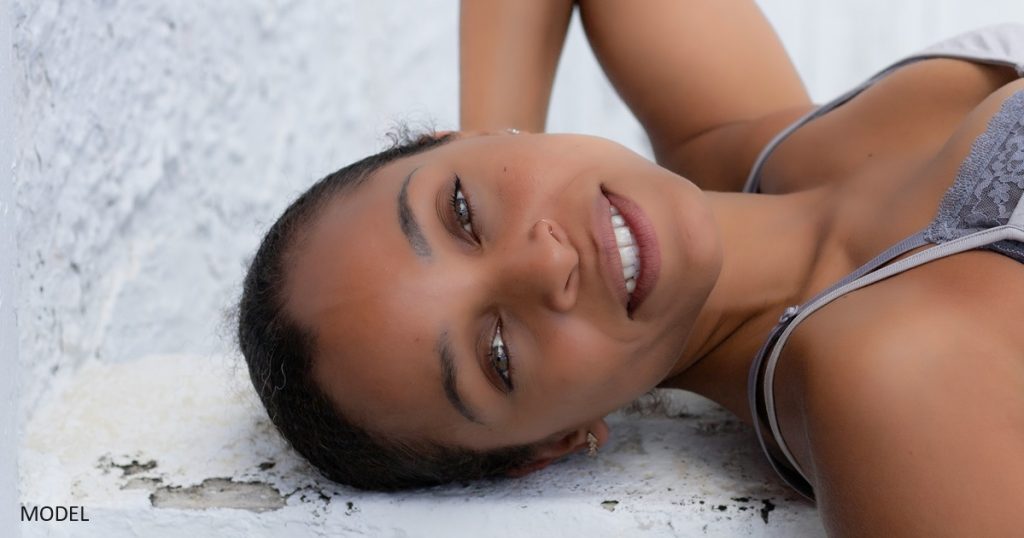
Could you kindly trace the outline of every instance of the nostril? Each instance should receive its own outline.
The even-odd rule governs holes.
[[[556,238],[557,241],[557,237],[554,230],[554,229],[551,223],[544,219],[541,219],[541,223],[542,222],[547,226],[549,233],[551,236]]]

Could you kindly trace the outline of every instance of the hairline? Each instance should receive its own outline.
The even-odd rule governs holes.
[[[381,158],[382,154],[406,147],[413,148],[410,144],[399,144],[355,163],[339,171],[350,170],[351,176],[344,178],[328,188],[324,195],[312,203],[306,216],[300,221],[282,256],[286,268],[294,261],[311,234],[311,230],[324,215],[326,209],[340,197],[353,195],[359,191],[361,187],[377,179],[384,169],[400,163],[410,157],[423,155],[442,146],[459,139],[457,131],[436,137],[429,146],[418,151]],[[334,352],[322,349],[319,331],[314,327],[300,321],[293,311],[290,302],[285,299],[282,309],[283,313],[298,329],[307,334],[310,340],[309,373],[311,384],[331,405],[332,411],[365,430],[371,436],[392,442],[398,440],[395,436],[379,432],[370,426],[367,421],[354,419],[353,415],[359,415],[349,409],[345,409],[325,388],[321,379],[316,375],[317,367],[322,361],[324,356]],[[285,289],[287,291],[292,271],[285,269]],[[332,174],[323,179],[331,178]]]

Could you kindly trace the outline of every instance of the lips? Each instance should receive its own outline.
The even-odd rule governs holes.
[[[650,294],[656,284],[660,270],[660,252],[654,227],[645,213],[635,202],[623,196],[610,192],[602,186],[598,207],[594,219],[595,230],[598,236],[599,255],[602,272],[607,285],[631,318]],[[622,274],[622,265],[610,220],[609,205],[615,206],[632,232],[639,249],[640,271],[636,278],[637,284],[630,301]]]

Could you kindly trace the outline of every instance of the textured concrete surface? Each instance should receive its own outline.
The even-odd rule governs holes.
[[[645,536],[823,536],[814,507],[780,485],[760,456],[750,429],[710,402],[678,391],[665,404],[645,407],[646,414],[619,413],[610,417],[611,438],[595,460],[578,455],[523,479],[460,484],[401,494],[365,493],[325,481],[282,445],[249,389],[245,371],[232,360],[188,355],[161,355],[117,363],[87,362],[64,391],[46,399],[27,428],[23,460],[23,501],[29,505],[60,504],[85,506],[89,523],[23,524],[25,536],[183,536],[182,526],[204,536],[273,536],[344,535],[357,536],[523,536],[524,529],[537,536],[631,536],[642,530]]]
[[[27,373],[23,399],[31,408],[53,379],[93,357],[118,363],[150,353],[226,349],[229,344],[215,331],[222,312],[236,296],[242,268],[265,227],[302,188],[320,176],[376,148],[398,103],[450,119],[456,98],[454,44],[442,25],[402,29],[406,20],[454,19],[455,5],[450,2],[414,2],[398,16],[382,2],[122,2],[107,0],[91,2],[14,1],[17,193],[23,323],[21,332],[22,364]],[[409,92],[408,82],[435,78],[443,82],[426,92]]]
[[[13,143],[12,129],[0,127],[0,373],[0,462],[0,535],[17,538],[18,484],[17,458],[18,450],[17,435],[19,415],[18,387],[19,379],[16,315],[18,280],[15,271],[16,260],[14,194],[11,170]],[[0,125],[9,125],[12,117],[11,88],[10,28],[11,22],[8,3],[0,2]]]
[[[381,136],[394,120],[433,121],[442,129],[457,126],[457,1],[449,0],[386,1],[260,0],[229,2],[13,0],[13,117],[20,310],[24,408],[28,413],[54,380],[90,358],[118,362],[157,352],[225,352],[230,346],[213,327],[237,294],[242,269],[261,233],[288,201],[311,181],[380,146]],[[813,1],[762,0],[761,4],[777,26],[816,99],[829,98],[898,56],[939,38],[983,23],[1024,17],[1024,8],[1017,1],[989,0],[969,4],[956,0],[869,1],[821,4]],[[642,132],[610,88],[587,49],[578,27],[573,28],[556,85],[549,128],[608,136],[648,155]]]
[[[457,127],[457,2],[453,0],[251,0],[226,2],[13,0],[2,4],[11,33],[10,63],[0,63],[0,92],[11,90],[0,106],[0,292],[0,364],[9,375],[0,376],[0,401],[10,404],[20,375],[19,406],[5,405],[0,428],[26,427],[29,417],[75,406],[42,407],[43,402],[78,389],[96,372],[132,371],[156,356],[231,356],[232,346],[222,319],[237,295],[244,266],[264,230],[290,200],[315,179],[382,146],[382,135],[396,119]],[[23,446],[22,484],[35,502],[57,503],[63,496],[93,493],[107,522],[90,527],[128,535],[135,525],[206,535],[201,529],[296,529],[306,521],[319,532],[346,528],[346,521],[389,521],[398,509],[440,526],[451,515],[520,530],[520,501],[538,526],[564,518],[656,528],[665,521],[686,529],[691,516],[709,523],[731,516],[755,534],[774,526],[757,527],[763,497],[730,480],[745,468],[764,470],[756,457],[708,464],[725,482],[686,491],[625,498],[631,484],[645,483],[643,467],[599,463],[600,473],[575,463],[544,479],[482,492],[489,503],[464,502],[475,494],[451,492],[398,498],[368,497],[353,506],[324,501],[311,484],[252,415],[225,422],[233,411],[203,410],[207,423],[173,419],[216,438],[223,426],[241,444],[247,426],[262,440],[249,459],[211,468],[195,455],[186,432],[149,430],[144,417],[115,421],[137,403],[126,396],[108,398],[96,412],[96,432],[79,423],[76,435]],[[829,98],[896,58],[941,38],[982,24],[1024,19],[1024,4],[1016,0],[865,0],[822,3],[815,0],[761,0],[817,101]],[[615,95],[590,54],[578,25],[573,26],[556,82],[548,130],[601,134],[649,156],[643,133]],[[719,447],[692,435],[697,419],[676,418],[663,430],[638,421],[645,449],[665,460],[698,460]],[[261,483],[277,489],[286,506],[268,511],[154,509],[150,496],[163,506],[186,506],[189,502],[240,503],[249,497],[276,500]],[[106,475],[97,459],[84,463],[61,459],[84,442],[98,459],[102,440],[85,441],[93,434],[111,438]],[[15,435],[0,435],[0,480],[11,478]],[[189,395],[163,390],[145,396],[151,413]],[[682,499],[698,493],[726,510],[710,510]],[[174,439],[174,443],[123,437],[135,432]],[[34,420],[36,440],[54,417]],[[274,468],[258,474],[260,464],[274,460]],[[674,451],[657,452],[661,442],[670,442]],[[565,484],[585,476],[576,490]],[[218,454],[220,445],[198,445]],[[749,506],[728,499],[749,497]]]
[[[444,129],[457,126],[457,1],[451,0],[388,2],[258,0],[220,3],[16,0],[11,3],[13,30],[13,116],[20,311],[19,337],[25,413],[29,413],[44,392],[87,359],[120,362],[153,353],[227,353],[231,344],[216,329],[224,311],[236,297],[243,268],[264,229],[293,196],[318,177],[381,146],[381,136],[395,120],[432,121]],[[1024,15],[1018,2],[988,0],[965,7],[963,2],[912,0],[895,4],[879,0],[831,4],[766,0],[761,3],[778,28],[817,99],[829,97],[898,56],[967,27]],[[589,53],[578,27],[574,27],[554,92],[550,129],[605,135],[649,155],[641,130],[614,94]]]

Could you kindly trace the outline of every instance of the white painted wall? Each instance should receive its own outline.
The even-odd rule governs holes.
[[[952,35],[987,25],[1013,21],[1024,22],[1024,2],[1016,0],[773,0],[756,0],[776,29],[816,103],[835,97],[899,58]],[[644,153],[647,144],[639,124],[633,119],[608,84],[591,54],[578,21],[574,21],[556,81],[548,127],[553,131],[583,132],[611,138]],[[756,91],[755,80],[751,91]]]
[[[236,298],[244,265],[264,230],[293,196],[317,178],[379,147],[383,133],[394,119],[434,119],[441,128],[457,126],[457,1],[449,0],[364,2],[315,0],[223,2],[14,0],[15,191],[22,322],[20,337],[26,411],[30,410],[54,379],[89,358],[121,362],[151,353],[223,351],[231,348],[218,324],[223,309]],[[822,3],[811,0],[761,0],[817,99],[828,98],[899,56],[942,37],[981,24],[1024,18],[1024,3],[1008,0],[866,0]],[[550,130],[601,134],[649,154],[642,132],[610,88],[588,50],[575,22],[554,90]]]
[[[852,87],[897,58],[911,53],[931,43],[958,33],[987,25],[1008,22],[1024,22],[1024,3],[1014,0],[844,0],[823,2],[812,0],[757,0],[777,29],[816,101],[825,101]]]
[[[20,532],[17,523],[19,504],[17,455],[18,451],[18,387],[19,379],[18,356],[18,337],[16,313],[18,282],[15,270],[16,259],[14,193],[11,170],[14,141],[11,127],[12,107],[11,98],[10,15],[7,2],[0,2],[0,535],[17,538]]]
[[[291,199],[315,179],[380,147],[384,132],[395,119],[434,119],[442,129],[457,126],[457,2],[453,0],[254,0],[233,2],[12,0],[0,9],[0,25],[12,21],[12,44],[10,65],[0,62],[0,89],[12,87],[14,101],[0,100],[0,254],[0,362],[6,371],[22,372],[20,424],[44,397],[86,362],[121,363],[156,354],[231,354],[230,328],[219,322],[238,294],[244,267],[264,230]],[[941,38],[983,24],[1024,19],[1024,3],[1017,0],[759,0],[789,49],[815,100],[826,100],[897,58]],[[649,155],[643,133],[610,88],[588,50],[578,23],[574,23],[555,87],[549,129],[604,135]],[[0,428],[12,428],[12,377],[0,376]],[[0,484],[11,483],[11,435],[0,446]],[[0,519],[10,505],[5,488],[0,491]],[[15,303],[19,320],[16,346],[11,322]],[[12,157],[15,163],[12,186],[6,176]]]

